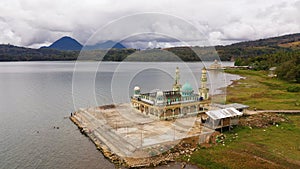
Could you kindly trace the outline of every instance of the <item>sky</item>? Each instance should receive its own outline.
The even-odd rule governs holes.
[[[83,44],[95,42],[95,36],[100,37],[99,41],[113,40],[116,41],[124,40],[124,43],[132,47],[146,46],[151,47],[165,47],[176,46],[184,44],[201,45],[197,31],[204,36],[209,44],[216,45],[224,45],[242,41],[253,40],[300,32],[300,0],[198,0],[50,0],[0,0],[0,43],[36,48],[47,45],[64,36],[71,36]]]

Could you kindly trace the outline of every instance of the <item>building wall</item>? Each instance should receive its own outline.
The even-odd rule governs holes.
[[[226,127],[234,125],[238,125],[239,119],[239,117],[229,117],[227,118],[214,120],[210,118],[208,118],[205,124],[205,126],[206,126],[212,129],[218,129],[224,127]]]
[[[197,114],[202,113],[206,110],[206,108],[210,102],[208,101],[200,101],[189,103],[176,104],[174,105],[157,106],[149,104],[135,98],[132,98],[131,101],[132,106],[139,111],[144,114],[159,119],[164,119],[177,118],[181,117],[197,115]]]

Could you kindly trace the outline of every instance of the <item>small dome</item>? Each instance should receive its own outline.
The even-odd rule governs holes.
[[[188,83],[185,83],[182,87],[182,89],[180,90],[185,91],[192,91],[193,90],[192,86]]]
[[[135,86],[134,89],[135,90],[140,90],[140,87],[139,86]]]

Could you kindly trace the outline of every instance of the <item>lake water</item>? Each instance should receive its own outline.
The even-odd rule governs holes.
[[[197,90],[203,65],[201,62],[193,63],[172,63],[162,62],[158,63],[116,62],[106,62],[104,63],[90,62],[3,62],[0,65],[0,168],[6,169],[17,168],[39,168],[44,169],[49,168],[102,168],[114,168],[114,165],[104,158],[91,141],[80,133],[75,125],[67,118],[72,112],[80,107],[84,107],[115,103],[128,102],[134,86],[137,85],[141,87],[142,92],[145,92],[158,89],[167,90],[172,88],[174,72],[177,65],[180,69],[181,75],[181,83],[188,82]],[[239,78],[238,76],[212,72],[210,70],[209,75],[208,85],[211,89],[211,94],[220,94],[219,87],[223,87],[229,84],[231,80]],[[221,63],[228,66],[233,65],[232,61]],[[211,63],[203,63],[208,66]],[[54,129],[54,127],[59,127],[59,129]]]

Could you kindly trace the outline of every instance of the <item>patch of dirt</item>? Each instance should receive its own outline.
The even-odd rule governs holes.
[[[258,92],[260,93],[255,93],[251,95],[251,98],[261,98],[266,95],[265,92]]]
[[[113,104],[109,104],[111,105],[107,105],[99,106],[99,109],[105,110],[108,109],[116,108],[117,107]]]
[[[287,122],[288,120],[288,118],[281,114],[267,113],[262,113],[253,115],[249,116],[246,116],[242,118],[241,118],[239,122],[241,126],[255,127],[258,128],[265,128],[272,125],[276,125],[281,123],[283,122]]]

